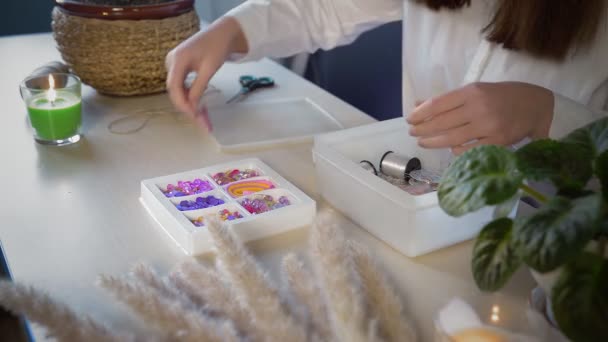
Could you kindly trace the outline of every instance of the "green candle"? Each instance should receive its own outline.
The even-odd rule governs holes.
[[[69,92],[57,91],[54,101],[50,100],[47,94],[40,94],[31,98],[27,107],[31,124],[35,131],[38,139],[53,141],[67,139],[76,135],[79,133],[81,124],[81,101],[79,97]]]
[[[81,83],[78,77],[72,74],[52,73],[53,74],[35,75],[27,78],[20,84],[20,92],[27,108],[30,123],[34,132],[34,137],[37,142],[42,144],[60,146],[74,143],[79,141],[81,137],[80,131],[82,118],[81,113]]]

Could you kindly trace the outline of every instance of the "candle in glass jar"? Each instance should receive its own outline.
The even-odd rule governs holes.
[[[80,82],[74,85],[76,86],[56,89],[54,76],[52,74],[48,76],[48,89],[29,89],[28,95],[25,99],[31,125],[35,132],[35,137],[38,142],[50,144],[59,145],[78,141],[82,118],[81,111]],[[71,75],[58,75],[61,77],[74,77]]]

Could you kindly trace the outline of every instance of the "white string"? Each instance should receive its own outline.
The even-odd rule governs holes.
[[[172,115],[176,121],[180,121],[179,119],[182,114],[181,112],[176,110],[173,106],[168,107],[163,107],[151,109],[138,109],[128,114],[124,117],[113,120],[108,124],[107,128],[110,133],[120,135],[127,135],[136,133],[144,129],[150,121],[156,118],[165,116]],[[203,96],[203,98],[209,95],[220,92],[220,90],[212,85],[209,85]],[[136,122],[140,120],[139,124],[132,128],[124,129],[119,129],[124,125],[128,123]]]

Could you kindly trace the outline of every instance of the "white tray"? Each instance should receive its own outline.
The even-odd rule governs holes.
[[[273,170],[259,159],[252,158],[146,180],[141,181],[141,194],[140,201],[171,239],[189,255],[195,255],[211,251],[211,242],[209,234],[205,227],[197,227],[190,221],[197,217],[216,213],[225,208],[237,210],[242,214],[244,218],[224,222],[230,225],[243,241],[251,241],[311,224],[316,212],[316,202]],[[287,196],[292,204],[288,206],[257,215],[251,214],[240,205],[238,201],[254,194],[236,198],[231,197],[223,186],[218,185],[212,178],[213,174],[235,168],[242,169],[248,168],[257,170],[261,173],[261,177],[272,181],[276,188],[260,192],[256,194],[269,194],[276,198],[283,195]],[[168,183],[175,184],[179,181],[190,181],[196,178],[209,181],[215,187],[211,191],[189,196],[168,198],[160,189],[165,188]],[[222,198],[226,204],[210,208],[190,211],[179,211],[175,204],[182,200],[189,200],[209,195]]]
[[[422,149],[417,144],[415,138],[409,136],[404,118],[395,119],[331,133],[316,137],[313,150],[318,185],[324,198],[332,205],[372,234],[406,255],[412,257],[433,251],[474,237],[484,225],[492,219],[493,208],[486,208],[459,218],[449,217],[439,206],[436,192],[417,196],[413,196],[363,169],[358,163],[362,160],[369,160],[377,166],[383,153],[389,150],[409,156],[420,158],[425,168],[438,172],[444,155],[443,151]]]
[[[236,152],[248,150],[268,148],[279,145],[312,142],[313,136],[319,134],[338,130],[344,128],[332,116],[311,100],[306,98],[295,98],[258,102],[247,102],[224,105],[220,107],[209,108],[210,119],[213,127],[212,134],[220,150],[224,152]]]

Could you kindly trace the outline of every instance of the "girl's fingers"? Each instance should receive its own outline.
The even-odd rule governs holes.
[[[449,148],[455,146],[459,146],[478,138],[475,134],[470,124],[466,124],[466,125],[445,131],[438,135],[429,137],[419,138],[418,143],[421,147],[426,148]]]
[[[208,56],[203,59],[197,71],[197,76],[195,80],[192,85],[188,94],[188,100],[190,103],[190,105],[198,111],[198,106],[201,98],[210,81],[213,76],[218,70],[226,58],[219,58],[216,56]]]
[[[197,122],[200,126],[203,126],[207,132],[211,132],[212,130],[212,125],[209,117],[208,110],[204,105],[197,113],[196,117],[195,118]]]
[[[490,138],[482,138],[478,140],[464,145],[456,146],[451,148],[452,153],[457,156],[460,155],[470,149],[479,146],[484,145],[488,145],[493,144]]]
[[[433,117],[431,119],[410,127],[409,133],[413,136],[423,137],[436,135],[442,132],[468,124],[470,121],[467,115],[467,107],[462,106]]]
[[[418,124],[434,116],[461,106],[464,104],[466,96],[461,88],[455,90],[426,101],[414,109],[407,117],[407,122],[411,124]]]
[[[167,79],[167,89],[171,100],[177,108],[178,110],[191,115],[195,114],[194,108],[190,104],[186,95],[187,91],[184,86],[184,81],[186,78],[188,70],[183,63],[171,63],[168,68],[169,69]]]

